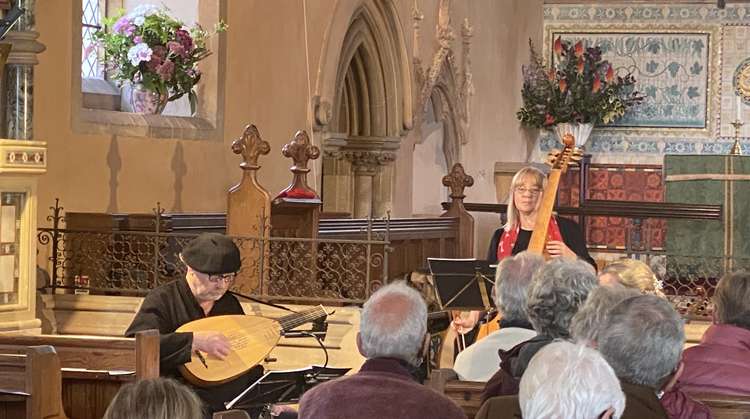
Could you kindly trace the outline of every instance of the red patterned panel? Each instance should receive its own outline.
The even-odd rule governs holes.
[[[603,165],[592,164],[589,171],[589,186],[586,192],[587,199],[633,201],[663,202],[664,190],[661,166],[655,165]],[[586,224],[588,244],[592,246],[601,246],[611,249],[624,249],[629,241],[627,235],[632,223],[629,219],[617,217],[588,217]],[[559,206],[579,206],[579,168],[572,168],[562,177],[558,197]],[[664,233],[666,225],[665,220],[645,220],[642,230],[642,240],[651,248],[662,248],[664,244]]]

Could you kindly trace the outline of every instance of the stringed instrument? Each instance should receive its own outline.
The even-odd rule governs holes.
[[[263,361],[276,345],[283,333],[291,330],[301,325],[328,316],[322,305],[314,308],[275,319],[249,315],[232,315],[212,316],[189,322],[178,328],[175,332],[192,332],[213,331],[223,333],[230,342],[231,352],[222,360],[198,351],[194,352],[190,362],[183,364],[180,368],[182,375],[193,384],[200,386],[208,386],[217,385],[235,378],[243,374]]]
[[[546,249],[549,222],[555,202],[561,175],[566,172],[569,165],[573,162],[579,161],[582,157],[581,151],[574,147],[574,137],[570,134],[563,136],[563,150],[553,150],[549,155],[546,163],[551,166],[547,184],[542,196],[535,222],[535,226],[530,239],[527,251],[543,255],[545,259],[549,259]],[[479,327],[476,342],[499,329],[498,321],[500,320],[497,316],[493,316]]]
[[[574,137],[570,134],[566,134],[563,138],[563,150],[554,150],[550,152],[546,163],[551,166],[549,175],[547,185],[540,199],[542,200],[538,209],[534,228],[526,251],[543,255],[545,259],[549,259],[546,249],[546,245],[548,234],[548,228],[556,198],[560,179],[562,174],[566,172],[570,163],[579,161],[582,157],[581,151],[574,147]]]

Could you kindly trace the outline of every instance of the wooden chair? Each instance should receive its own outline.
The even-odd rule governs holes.
[[[707,405],[711,410],[715,419],[750,419],[750,396],[737,396],[717,394],[707,393],[691,393],[690,397]]]
[[[55,419],[67,419],[63,407],[61,396],[61,373],[59,359],[53,347],[49,346],[26,347],[23,354],[0,354],[0,418]]]
[[[429,379],[425,384],[439,393],[444,395],[455,402],[458,406],[462,408],[468,418],[473,418],[476,414],[481,406],[481,397],[486,384],[483,382],[463,381],[459,380],[455,372],[451,369],[438,369],[432,371]]]
[[[122,385],[133,380],[155,378],[159,376],[159,333],[155,329],[138,333],[135,338],[52,335],[0,335],[0,353],[24,353],[26,346],[47,345],[54,347],[59,359],[58,371],[62,370],[62,399],[66,414],[70,417],[78,419],[100,419],[111,401]]]

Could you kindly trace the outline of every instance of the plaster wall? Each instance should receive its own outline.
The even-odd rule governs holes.
[[[298,128],[312,132],[312,96],[324,94],[325,78],[335,78],[336,54],[358,0],[247,0],[227,2],[226,60],[219,67],[225,69],[224,130],[220,137],[207,140],[161,139],[115,135],[75,134],[71,127],[71,70],[72,50],[71,30],[77,24],[68,1],[47,2],[37,10],[37,29],[46,48],[35,71],[35,137],[49,142],[49,172],[39,180],[39,222],[44,227],[47,207],[58,197],[67,211],[149,212],[159,200],[163,209],[187,212],[225,211],[227,189],[240,178],[239,158],[231,153],[230,142],[240,135],[246,122],[256,123],[264,139],[271,143],[271,154],[260,158],[259,181],[274,195],[289,183],[291,162],[279,153]],[[467,170],[475,179],[475,186],[467,191],[467,201],[494,202],[493,168],[496,161],[525,161],[531,144],[514,117],[520,103],[521,65],[528,61],[528,38],[541,44],[543,0],[476,0],[452,2],[451,19],[457,37],[452,48],[461,62],[460,26],[466,17],[474,28],[471,57],[475,93],[471,100],[471,123],[461,157]],[[405,130],[395,169],[396,187],[393,216],[412,215],[412,157],[415,133]],[[417,2],[424,16],[419,55],[426,66],[437,49],[434,31],[439,0],[422,0]],[[408,57],[412,56],[412,0],[394,0]],[[483,250],[496,221],[494,217],[477,217],[477,247]],[[310,184],[320,191],[320,163],[311,171]],[[319,133],[313,133],[313,144],[320,145]],[[410,91],[414,100],[419,92]]]

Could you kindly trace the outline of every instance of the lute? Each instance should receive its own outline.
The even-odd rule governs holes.
[[[546,251],[546,245],[548,233],[548,228],[554,205],[556,200],[557,192],[561,175],[567,171],[568,166],[572,161],[577,162],[582,156],[580,151],[574,147],[574,137],[570,134],[566,134],[563,138],[564,150],[553,150],[549,155],[546,163],[551,166],[547,184],[540,199],[541,200],[535,221],[535,225],[526,251],[543,255],[546,259],[549,257]]]
[[[204,353],[193,353],[191,361],[182,365],[179,369],[185,378],[192,383],[199,386],[208,386],[217,385],[235,378],[243,374],[264,360],[265,358],[277,344],[284,331],[289,331],[301,325],[328,316],[322,305],[314,308],[275,319],[249,315],[232,315],[212,316],[189,322],[178,328],[175,332],[190,332],[215,331],[223,333],[230,342],[231,350],[228,356],[222,360]]]

